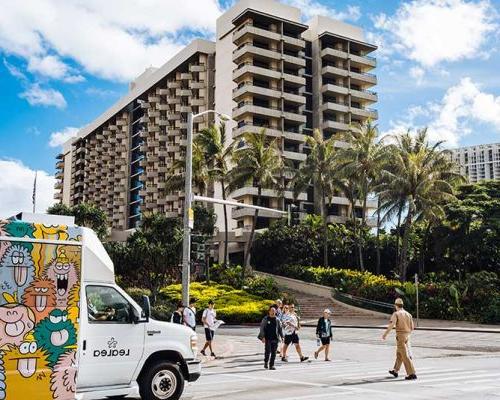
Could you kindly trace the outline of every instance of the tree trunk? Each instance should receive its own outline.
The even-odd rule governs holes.
[[[398,213],[398,217],[396,229],[396,252],[395,269],[398,270],[399,268],[400,263],[399,259],[400,247],[400,234],[401,222],[402,208],[401,206]]]
[[[419,276],[423,276],[425,272],[425,255],[427,247],[429,234],[430,234],[431,223],[429,222],[426,227],[423,238],[422,239],[421,247],[419,253]]]
[[[321,204],[321,211],[323,218],[323,245],[324,250],[323,255],[323,267],[328,268],[329,264],[328,257],[328,235],[327,214],[326,204],[324,192],[322,189]]]
[[[224,267],[227,267],[228,263],[228,240],[229,242],[228,235],[228,220],[227,211],[227,207],[224,203],[223,207],[224,217],[224,227],[225,231],[224,236]],[[221,180],[222,192],[222,199],[226,201],[226,196],[225,189],[224,180]]]
[[[376,273],[378,276],[381,272],[381,264],[380,243],[380,197],[378,197],[377,210],[377,221],[376,242]]]
[[[404,226],[404,231],[402,245],[401,253],[400,268],[400,279],[402,282],[406,281],[407,272],[408,264],[408,256],[409,238],[411,226],[412,216],[412,210],[410,206]]]
[[[250,268],[251,249],[252,249],[254,235],[257,221],[258,217],[259,211],[260,210],[256,209],[254,214],[252,226],[249,238],[246,244],[244,259],[243,273],[245,272],[245,268]],[[257,205],[260,206],[261,200],[261,192],[262,190],[260,186],[258,186]]]
[[[359,254],[360,270],[363,271],[365,270],[364,266],[363,253],[363,243],[362,238],[363,230],[366,226],[366,208],[367,198],[365,194],[363,201],[362,212],[362,217],[361,226],[359,231],[358,250]]]
[[[355,200],[351,200],[351,216],[353,227],[353,236],[355,241],[357,241],[357,224],[355,212]],[[359,258],[356,253],[358,253],[358,245],[359,244],[355,243],[353,254],[356,261],[355,262],[358,268],[362,268],[361,267],[359,263]]]

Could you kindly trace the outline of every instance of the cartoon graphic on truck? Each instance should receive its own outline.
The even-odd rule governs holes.
[[[0,222],[0,400],[22,400],[26,399],[49,400],[78,400],[140,395],[143,400],[178,399],[182,394],[185,381],[194,381],[201,375],[200,362],[197,358],[197,336],[187,327],[149,319],[149,300],[145,298],[141,307],[116,285],[113,264],[94,232],[89,229],[75,226],[71,217],[24,214],[20,218]]]

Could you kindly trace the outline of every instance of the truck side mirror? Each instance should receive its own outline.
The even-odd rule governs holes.
[[[145,319],[146,321],[144,322],[149,322],[149,320],[151,313],[151,309],[149,297],[147,295],[143,295],[142,298],[142,307],[144,314]]]

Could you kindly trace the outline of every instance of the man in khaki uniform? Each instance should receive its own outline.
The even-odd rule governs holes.
[[[414,329],[413,319],[410,313],[403,309],[403,301],[400,297],[395,300],[395,307],[396,311],[392,314],[389,324],[381,339],[385,340],[390,331],[395,328],[396,332],[397,349],[396,354],[396,359],[394,368],[388,372],[395,377],[398,377],[398,373],[402,363],[404,365],[407,375],[404,379],[409,380],[413,380],[417,379],[414,367],[412,361],[409,357],[408,352],[408,343],[411,333]]]

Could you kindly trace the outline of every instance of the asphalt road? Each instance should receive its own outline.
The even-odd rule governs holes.
[[[396,380],[386,373],[393,366],[395,349],[394,335],[385,342],[380,339],[383,330],[363,329],[337,329],[334,334],[334,341],[331,356],[332,362],[317,360],[301,364],[294,350],[289,353],[290,363],[277,362],[277,371],[268,371],[263,368],[263,345],[256,340],[257,328],[223,328],[218,332],[215,342],[215,349],[222,359],[204,359],[203,376],[196,382],[188,385],[183,398],[192,400],[211,399],[251,400],[278,399],[282,400],[303,399],[384,399],[393,398],[416,399],[500,399],[500,334],[487,333],[434,332],[416,331],[412,339],[412,347],[418,380],[410,382],[404,380],[404,370]],[[301,339],[304,353],[311,356],[316,348],[313,328],[303,328]]]

